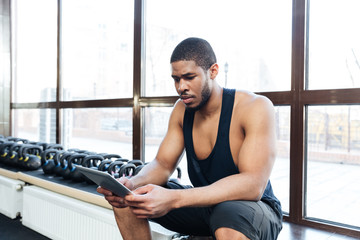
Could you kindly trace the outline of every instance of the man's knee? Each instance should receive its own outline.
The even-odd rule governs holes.
[[[140,222],[139,220],[133,213],[129,207],[125,207],[127,208],[113,208],[117,224],[118,223],[125,223]]]
[[[113,208],[117,225],[123,238],[124,239],[135,240],[139,239],[146,240],[151,239],[151,233],[149,224],[147,220],[148,219],[142,219],[136,218],[136,216],[131,212],[130,208],[126,207],[128,208]]]
[[[215,231],[215,235],[216,239],[221,240],[241,240],[249,240],[249,238],[248,238],[243,234],[242,233],[230,228],[229,228],[221,227],[223,228],[219,228]]]

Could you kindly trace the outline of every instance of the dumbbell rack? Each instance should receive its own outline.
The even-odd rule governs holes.
[[[96,188],[94,185],[92,191],[79,189],[61,184],[54,179],[44,177],[44,174],[39,171],[26,172],[7,170],[5,166],[0,166],[0,192],[2,197],[0,199],[0,212],[9,217],[14,218],[20,214],[22,217],[22,224],[52,239],[95,239],[122,239],[118,229],[116,223],[111,207],[103,197],[95,192]],[[166,240],[170,240],[176,233],[168,230],[155,223],[150,222],[153,239]]]

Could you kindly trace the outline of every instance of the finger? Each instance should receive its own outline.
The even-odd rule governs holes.
[[[133,186],[130,180],[131,179],[129,179],[126,177],[122,177],[118,179],[118,181],[128,188],[131,189],[133,188]]]
[[[96,190],[98,190],[96,191],[104,195],[111,196],[114,194],[110,191],[106,189],[99,186]]]
[[[119,203],[120,202],[109,202],[110,205],[116,208],[124,208],[128,207],[128,205]]]
[[[157,214],[150,211],[147,211],[143,209],[132,208],[131,206],[131,210],[136,217],[139,218],[155,218],[163,216],[162,214]]]
[[[153,186],[149,184],[150,185],[146,185],[142,187],[140,187],[134,190],[133,193],[138,194],[136,195],[141,195],[145,194],[149,192],[154,188]]]
[[[125,185],[126,183],[129,179],[125,177],[121,177],[117,179],[119,182]]]
[[[143,202],[137,202],[127,201],[125,200],[124,204],[125,204],[130,207],[134,208],[143,209],[141,208],[146,208],[146,204]]]
[[[120,197],[114,195],[110,196],[105,195],[105,199],[108,201],[115,202],[124,202],[124,199]]]
[[[138,204],[141,203],[146,202],[147,198],[147,196],[145,195],[130,195],[130,194],[124,197],[126,198],[124,198],[130,205],[130,203],[134,204]]]
[[[137,217],[140,216],[150,216],[150,212],[145,209],[141,208],[134,207],[130,206],[130,208],[133,214],[137,216]]]

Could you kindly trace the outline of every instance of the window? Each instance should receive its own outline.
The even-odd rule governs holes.
[[[15,87],[13,89],[13,102],[40,102],[55,101],[56,97],[57,61],[57,1],[53,0],[37,0],[33,1],[19,0],[15,0],[13,3],[14,8],[12,17],[13,21],[13,46],[12,50],[13,62],[13,80]]]
[[[63,109],[63,125],[62,132],[64,149],[77,148],[99,153],[119,154],[123,158],[132,159],[132,108],[81,108],[79,109]]]
[[[51,143],[56,143],[55,135],[56,137],[55,113],[55,109],[14,109],[13,112],[13,121],[12,125],[13,127],[12,131],[15,136],[33,141]]]
[[[356,11],[360,6],[358,1],[347,0],[342,2],[328,1],[314,1],[308,0],[307,40],[308,44],[307,49],[305,75],[305,87],[308,91],[303,92],[302,105],[306,110],[305,119],[305,139],[304,143],[305,153],[304,185],[305,193],[304,197],[305,203],[304,208],[305,218],[311,221],[330,223],[336,225],[345,225],[351,228],[360,226],[358,218],[359,213],[356,193],[360,191],[356,183],[359,179],[358,174],[360,163],[358,159],[358,118],[359,104],[360,71],[359,58],[360,54],[359,33],[353,30],[359,28],[360,19]]]
[[[95,99],[126,98],[132,97],[133,51],[133,1],[124,1],[110,0],[100,1],[75,0],[73,1],[62,1],[62,22],[61,26],[62,38],[61,60],[62,78],[62,98],[64,101],[75,100]]]
[[[359,217],[360,211],[358,202],[360,189],[359,183],[360,159],[360,106],[356,105],[352,106],[348,105],[342,106],[309,106],[307,113],[307,181],[306,187],[307,191],[306,208],[306,216],[310,218],[314,218],[356,226],[360,226],[360,221]]]
[[[210,42],[216,54],[220,70],[217,80],[223,87],[238,88],[254,91],[281,91],[290,89],[291,37],[291,1],[282,0],[270,1],[234,1],[228,0],[219,2],[215,0],[202,0],[194,1],[190,0],[176,1],[158,0],[160,1],[148,1],[146,5],[146,89],[146,96],[162,96],[176,95],[170,71],[170,57],[173,49],[179,42],[187,37],[202,37]],[[196,16],[196,21],[191,16]],[[176,15],[184,17],[174,17]]]
[[[310,1],[309,6],[309,70],[308,89],[325,89],[348,88],[360,88],[360,32],[355,30],[359,28],[360,20],[360,16],[357,11],[360,7],[360,2],[356,0],[342,0],[340,5],[338,1],[332,0],[328,1],[323,0],[321,1]]]

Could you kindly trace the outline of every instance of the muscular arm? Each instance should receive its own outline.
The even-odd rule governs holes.
[[[258,96],[250,101],[245,110],[241,110],[242,116],[246,116],[239,125],[245,133],[245,137],[238,155],[237,165],[240,173],[226,177],[206,187],[196,188],[177,192],[178,195],[175,207],[192,206],[206,206],[211,205],[228,200],[259,200],[265,190],[273,165],[275,157],[275,129],[274,110],[270,101],[263,97]]]
[[[172,173],[175,169],[177,165],[184,148],[184,139],[182,129],[182,120],[184,112],[184,107],[181,102],[177,102],[171,115],[169,121],[167,134],[165,136],[160,146],[157,154],[155,159],[144,167],[137,176],[131,179],[133,185],[136,188],[150,183],[158,185],[162,185],[165,184]]]

